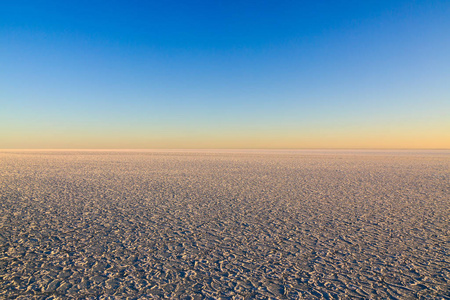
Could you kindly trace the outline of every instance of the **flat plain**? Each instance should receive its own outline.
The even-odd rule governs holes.
[[[407,298],[450,299],[450,151],[138,151],[2,151],[0,158],[0,298],[54,298],[107,299],[122,298],[138,299],[167,298],[194,299],[316,299],[326,298],[402,299]]]

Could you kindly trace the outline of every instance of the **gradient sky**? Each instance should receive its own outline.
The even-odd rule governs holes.
[[[0,148],[310,148],[450,148],[450,1],[139,1],[11,1],[0,2]]]

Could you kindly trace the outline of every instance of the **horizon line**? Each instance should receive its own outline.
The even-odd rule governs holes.
[[[254,151],[259,151],[263,150],[270,151],[340,151],[450,151],[450,148],[0,148],[0,151],[210,151],[219,150]]]

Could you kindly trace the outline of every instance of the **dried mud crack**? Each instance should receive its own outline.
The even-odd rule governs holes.
[[[176,151],[109,152],[71,151],[0,151],[0,299],[77,298],[81,299],[124,298],[139,299],[168,298],[191,299],[336,299],[340,298],[391,299],[417,298],[434,299],[450,299],[450,151],[424,151],[399,152],[379,151],[249,151],[245,152],[209,151],[198,152]]]

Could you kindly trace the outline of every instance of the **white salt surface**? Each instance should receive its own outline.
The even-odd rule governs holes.
[[[0,298],[63,298],[70,296],[81,298],[124,298],[239,299],[392,298],[450,298],[450,249],[449,245],[450,203],[450,152],[280,151],[235,151],[108,152],[70,151],[1,151],[0,159]]]

